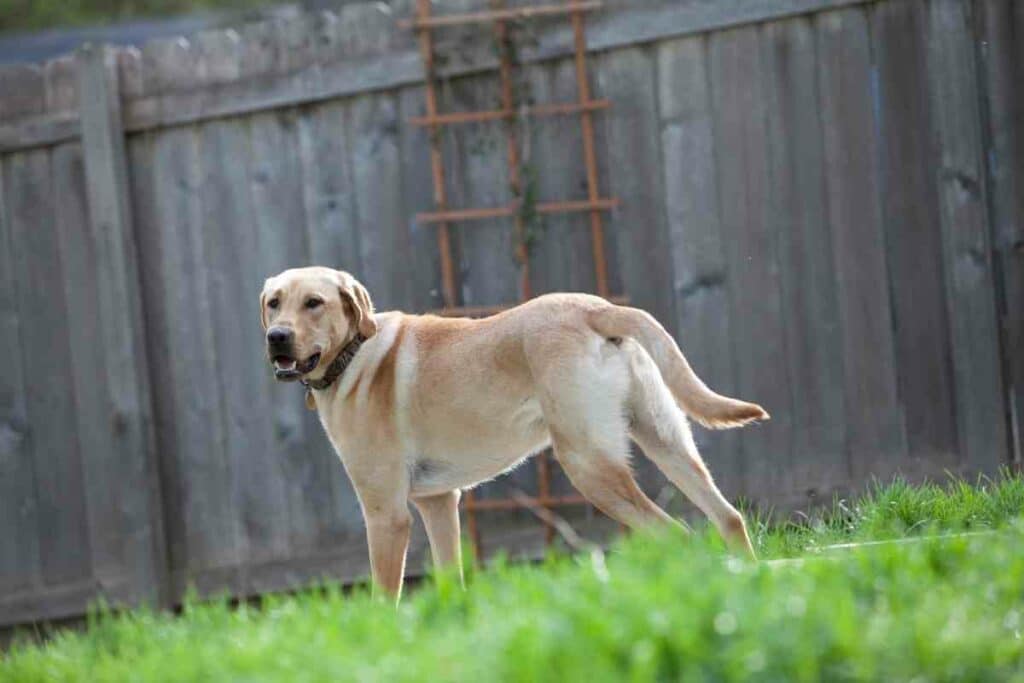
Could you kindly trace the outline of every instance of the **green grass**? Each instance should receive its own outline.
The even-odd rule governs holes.
[[[604,555],[555,556],[535,566],[497,565],[471,575],[465,592],[447,575],[413,592],[397,609],[361,591],[346,595],[332,586],[295,596],[267,598],[260,607],[230,608],[223,603],[190,604],[181,617],[144,612],[93,617],[87,631],[61,633],[44,646],[17,646],[0,665],[0,681],[186,681],[616,681],[1020,680],[1024,675],[1024,480],[1010,477],[980,486],[914,487],[895,483],[851,504],[836,503],[832,514],[804,525],[759,526],[755,536],[764,556],[807,556],[807,549],[838,541],[997,528],[995,534],[948,536],[912,544],[872,546],[798,564],[749,563],[722,555],[720,542],[710,533],[631,535]]]
[[[40,30],[79,25],[100,24],[131,19],[176,15],[205,10],[239,12],[269,4],[270,0],[0,0],[0,35],[6,32]]]

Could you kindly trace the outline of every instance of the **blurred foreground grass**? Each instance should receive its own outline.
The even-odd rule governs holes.
[[[231,608],[223,602],[189,604],[181,617],[143,612],[94,616],[85,632],[62,632],[45,645],[17,645],[0,664],[0,681],[163,681],[656,681],[1024,680],[1024,480],[1006,476],[993,484],[913,487],[898,482],[851,503],[837,502],[829,515],[779,527],[755,519],[755,539],[764,557],[815,557],[803,563],[750,563],[727,557],[713,534],[634,534],[603,554],[552,557],[539,566],[510,566],[500,563],[470,575],[464,592],[450,576],[440,576],[408,595],[398,610],[360,590],[345,596],[336,586],[265,599],[260,607]],[[877,545],[819,557],[813,550],[834,542],[992,529],[999,533],[938,537],[911,544]]]

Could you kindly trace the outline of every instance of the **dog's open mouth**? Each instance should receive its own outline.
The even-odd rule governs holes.
[[[301,362],[294,358],[288,355],[280,354],[272,357],[272,361],[274,368],[276,379],[280,380],[289,381],[296,380],[315,369],[320,359],[320,353],[315,353],[304,361]]]

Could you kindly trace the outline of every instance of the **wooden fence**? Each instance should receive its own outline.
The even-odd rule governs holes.
[[[99,594],[119,603],[178,601],[188,584],[241,595],[294,587],[321,576],[349,579],[364,574],[367,562],[358,502],[296,387],[275,385],[264,361],[255,299],[265,276],[291,265],[316,263],[347,268],[367,284],[380,309],[430,310],[441,304],[435,235],[411,217],[432,207],[428,133],[406,121],[423,113],[423,68],[412,36],[395,23],[412,12],[409,1],[352,6],[330,13],[153,43],[140,51],[95,47],[40,66],[0,68],[0,451],[0,625],[77,615]],[[607,221],[612,291],[625,293],[671,328],[700,374],[719,390],[765,404],[775,419],[761,427],[697,437],[726,494],[782,507],[810,504],[898,472],[914,477],[991,473],[1020,458],[1024,386],[1024,4],[1006,0],[732,0],[629,3],[619,0],[588,20],[594,96],[612,100],[610,111],[597,114],[602,193],[623,200]],[[516,297],[517,269],[509,224],[496,219],[455,229],[463,304],[502,304]],[[495,124],[471,124],[445,133],[452,207],[507,204],[507,168]],[[499,101],[489,29],[451,32],[439,46],[443,110],[494,108]],[[532,290],[593,290],[586,216],[547,216],[533,249]],[[528,137],[540,200],[584,196],[586,187],[576,120],[533,121]],[[570,30],[562,21],[544,20],[523,35],[524,88],[539,102],[575,100]],[[495,516],[490,523],[499,542],[534,548],[542,536],[520,518]],[[482,492],[531,486],[532,470],[524,468]],[[656,488],[659,480],[645,467],[642,481]],[[423,562],[420,534],[411,565]]]

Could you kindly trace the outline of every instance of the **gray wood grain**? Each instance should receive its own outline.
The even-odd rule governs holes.
[[[287,110],[278,113],[257,115],[250,121],[249,142],[251,151],[250,188],[257,242],[259,249],[255,270],[261,279],[288,268],[306,265],[311,261],[307,238],[301,155],[298,132],[299,111]],[[325,460],[322,430],[305,407],[301,387],[275,382],[263,359],[258,367],[249,369],[263,374],[271,411],[266,417],[274,426],[274,437],[271,447],[272,461],[276,466],[276,476],[282,477],[287,503],[286,512],[276,511],[287,516],[292,547],[304,551],[315,544],[320,515],[330,499],[330,490],[326,481],[319,481],[315,451]],[[262,346],[262,334],[249,340]],[[258,288],[248,295],[258,296]]]
[[[959,461],[965,469],[993,474],[1009,460],[1001,369],[1000,344],[988,223],[977,73],[973,41],[971,4],[958,0],[939,0],[928,5],[927,32],[930,106],[933,113],[934,139],[939,147],[935,178],[939,195],[948,311],[951,336],[951,350],[955,376]]]
[[[0,594],[5,595],[40,584],[39,526],[35,490],[35,477],[24,368],[21,362],[17,362],[0,377],[0,517],[9,525],[0,536]],[[19,317],[15,267],[16,260],[7,197],[9,169],[0,159],[0,352],[7,358],[21,359],[24,342]]]
[[[527,157],[523,161],[523,183],[532,176],[538,201],[556,201],[586,199],[588,191],[583,146],[582,123],[578,114],[530,119],[527,130],[532,134]],[[584,212],[541,216],[535,228],[539,235],[531,254],[531,278],[535,294],[554,291],[572,291],[597,292],[589,213]],[[575,64],[568,59],[549,65],[529,67],[528,94],[536,104],[575,102],[578,98]],[[608,214],[603,214],[603,224],[608,224]],[[604,117],[605,113],[599,112],[591,116]]]
[[[0,66],[0,92],[5,93],[0,99],[0,121],[10,121],[44,113],[46,106],[43,68],[39,65],[21,64]]]
[[[714,149],[713,112],[711,106],[706,54],[707,40],[703,36],[670,41],[659,46],[657,54],[659,105],[661,116],[661,140],[664,158],[665,203],[669,234],[675,296],[674,331],[681,348],[698,375],[714,389],[728,395],[736,394],[726,267],[718,205],[718,178]],[[734,495],[742,489],[742,476],[737,466],[740,456],[739,432],[712,432],[694,427],[697,445],[710,463],[716,480],[728,495]]]
[[[1019,467],[1024,460],[1024,354],[1020,353],[1024,346],[1024,122],[1024,90],[1019,86],[1024,80],[1024,44],[1020,37],[1024,32],[1024,6],[1010,0],[987,0],[974,5],[981,15],[978,22],[983,47],[982,51],[987,111],[987,163],[991,193],[991,235],[1002,277],[1003,299],[1001,305],[1005,383],[1008,394],[1013,459]]]
[[[200,191],[202,183],[198,134],[190,127],[161,132],[153,141],[152,201],[155,205],[154,244],[159,261],[157,273],[166,285],[162,286],[162,320],[149,338],[155,340],[151,357],[156,358],[158,393],[167,391],[172,401],[172,417],[160,450],[176,459],[176,495],[181,498],[182,538],[172,540],[180,543],[181,554],[173,557],[184,563],[176,568],[197,576],[204,568],[239,563],[243,553],[237,509],[232,506],[230,462],[225,451],[224,417],[219,394],[216,350],[206,256],[204,252]]]
[[[904,407],[910,456],[942,460],[952,467],[956,464],[957,436],[948,321],[946,311],[941,236],[938,212],[938,199],[932,170],[936,163],[931,145],[931,114],[927,97],[927,74],[924,34],[924,2],[909,1],[876,6],[871,13],[872,48],[878,71],[878,114],[883,210],[893,306],[900,397]]]
[[[406,236],[406,221],[401,202],[401,167],[397,97],[389,94],[372,94],[356,98],[351,104],[347,140],[352,166],[359,231],[360,262],[362,266],[362,279],[380,311],[407,307],[411,304],[410,284],[405,265],[409,259],[409,242]]]
[[[504,131],[499,123],[485,122],[446,127],[444,149],[449,201],[452,209],[506,206],[513,201],[509,181]],[[501,305],[517,302],[520,296],[519,281],[521,271],[516,259],[516,240],[511,217],[454,223],[450,233],[458,245],[458,264],[462,303],[469,305]],[[443,83],[439,107],[441,111],[470,111],[494,108],[500,101],[498,82],[493,76],[488,78],[476,77]]]
[[[159,213],[156,201],[154,136],[148,134],[126,139],[126,154],[130,170],[129,184],[135,229],[138,277],[140,284],[142,323],[145,330],[145,347],[151,391],[153,434],[156,452],[162,517],[164,524],[165,564],[169,573],[187,563],[183,483],[179,473],[181,462],[176,453],[179,441],[179,431],[175,423],[175,397],[172,369],[166,361],[171,355],[171,336],[169,329],[170,293],[177,284],[165,278],[165,254],[159,226]]]
[[[49,585],[58,585],[90,576],[92,571],[80,446],[74,429],[54,429],[54,425],[75,425],[76,398],[72,380],[68,303],[64,293],[64,268],[58,242],[50,155],[46,150],[12,155],[5,168],[6,195],[12,254],[18,255],[13,264],[16,297],[22,344],[19,362],[26,371],[26,387],[31,386],[26,400],[34,474],[42,579]]]
[[[274,453],[268,451],[273,440],[272,426],[266,418],[271,412],[263,381],[268,369],[262,350],[262,332],[255,303],[265,275],[252,268],[258,250],[249,186],[249,131],[244,121],[214,121],[199,128],[198,141],[202,178],[199,194],[205,266],[209,272],[207,284],[214,330],[218,398],[224,422],[221,426],[230,479],[225,492],[239,517],[241,563],[262,562],[286,556],[290,547],[286,500]],[[218,40],[219,31],[200,41],[200,61],[210,78],[238,72],[239,66],[238,41]]]
[[[606,149],[598,151],[600,155],[606,156],[609,170],[608,187],[621,201],[620,207],[609,214],[610,229],[618,235],[616,256],[621,270],[624,288],[633,305],[643,308],[665,324],[672,319],[674,304],[664,206],[663,178],[657,172],[639,173],[637,169],[659,169],[662,165],[657,116],[657,90],[652,59],[644,50],[634,48],[605,55],[594,61],[594,69],[602,97],[611,99],[616,105],[605,114]]]
[[[791,379],[793,442],[790,460],[785,467],[774,466],[779,478],[773,485],[806,494],[811,503],[847,479],[842,358],[836,351],[842,342],[825,184],[824,152],[817,81],[815,35],[811,21],[802,18],[766,24],[761,33],[765,83],[766,131],[770,168],[768,230],[778,238],[778,263],[785,338],[784,351]]]
[[[863,481],[876,474],[882,475],[906,460],[907,452],[903,410],[899,402],[891,310],[880,197],[879,159],[874,137],[870,50],[867,22],[862,10],[854,9],[825,14],[815,19],[818,60],[818,81],[824,140],[825,174],[842,339],[841,353],[843,361],[849,471],[854,481]]]
[[[401,190],[404,223],[409,244],[408,276],[410,280],[410,304],[413,311],[422,312],[441,308],[444,303],[442,294],[440,252],[437,235],[437,225],[420,225],[415,218],[415,213],[434,210],[433,180],[430,162],[430,134],[427,128],[408,123],[409,118],[425,114],[425,93],[422,87],[400,89],[398,96],[399,127],[402,168]]]
[[[763,490],[763,482],[775,476],[773,463],[789,460],[792,443],[792,399],[785,345],[786,323],[783,313],[776,236],[769,225],[771,192],[767,130],[765,126],[765,77],[761,61],[758,31],[753,28],[732,29],[712,36],[709,43],[709,72],[713,105],[716,165],[718,170],[719,206],[727,271],[737,395],[763,405],[772,416],[770,423],[742,432],[743,472],[746,494],[757,495]]]
[[[91,238],[90,202],[86,197],[82,147],[76,143],[67,143],[52,149],[53,190],[62,200],[55,205],[55,225],[64,271],[64,295],[67,300],[68,327],[71,335],[70,356],[71,387],[76,400],[73,432],[83,453],[83,481],[91,555],[94,573],[105,580],[131,567],[122,551],[124,544],[124,522],[146,518],[146,509],[132,509],[130,515],[121,515],[121,492],[139,490],[139,480],[123,490],[108,478],[121,466],[127,466],[126,478],[134,480],[132,462],[122,462],[112,440],[115,420],[110,410],[111,397],[107,383],[108,364],[114,365],[115,359],[106,357],[104,339],[105,335],[96,267],[97,253],[106,245],[94,243]],[[146,452],[130,454],[140,462],[144,462]]]
[[[307,238],[310,248],[310,263],[351,271],[358,276],[362,271],[360,260],[355,191],[351,160],[348,150],[347,106],[343,103],[333,102],[312,108],[298,120],[302,166]]]
[[[74,70],[48,70],[48,92],[64,93],[68,103],[77,90],[83,133],[81,146],[69,143],[53,151],[55,192],[64,199],[56,210],[66,274],[73,366],[88,511],[94,571],[102,587],[122,583],[134,589],[133,602],[162,599],[166,563],[155,450],[151,425],[151,406],[140,307],[140,285],[135,264],[136,253],[127,175],[115,54],[111,49],[88,47],[78,53]],[[68,75],[76,76],[69,85]]]

